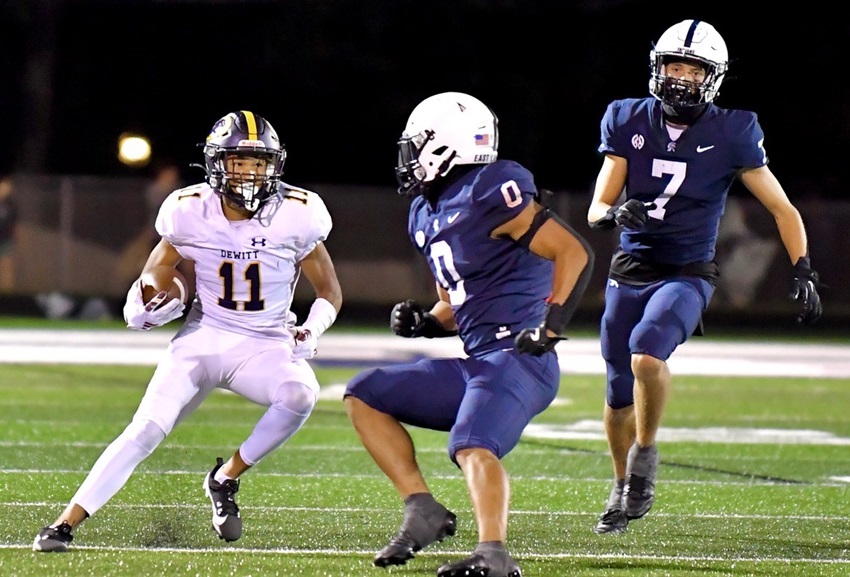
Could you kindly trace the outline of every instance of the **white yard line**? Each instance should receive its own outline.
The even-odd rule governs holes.
[[[744,557],[643,555],[630,553],[615,554],[575,554],[567,553],[545,554],[533,553],[527,554],[519,553],[512,555],[518,559],[534,559],[538,560],[557,559],[621,560],[638,561],[691,562],[742,562],[757,563],[774,562],[790,564],[823,565],[850,565],[850,559],[823,559],[780,557]],[[373,557],[376,552],[372,549],[363,550],[351,549],[299,549],[273,548],[265,549],[236,547],[208,548],[142,547],[122,547],[75,545],[73,550],[86,551],[161,553],[217,553],[225,555],[238,554],[272,554],[293,556],[320,555],[343,557],[355,555]],[[424,551],[417,553],[417,558],[454,556],[463,557],[470,553],[466,550],[448,550],[442,549],[438,551]],[[0,544],[0,549],[31,550],[31,544],[22,545]]]
[[[759,376],[833,378],[850,378],[850,345],[773,342],[725,342],[705,341],[695,338],[681,346],[669,361],[671,371],[676,375]],[[0,363],[63,363],[141,365],[156,365],[175,331],[166,328],[148,332],[139,332],[116,330],[74,330],[0,329]],[[406,339],[388,335],[360,334],[334,334],[332,330],[319,341],[319,355],[313,360],[317,366],[336,364],[374,364],[403,361],[424,357],[463,356],[462,346],[458,338],[436,339]],[[605,365],[601,358],[598,339],[577,338],[566,341],[558,346],[560,367],[563,373],[582,374],[605,374]]]

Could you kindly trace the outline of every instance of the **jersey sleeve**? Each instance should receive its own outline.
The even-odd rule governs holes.
[[[498,164],[491,165],[492,169],[483,171],[473,186],[473,206],[479,221],[489,232],[517,216],[537,195],[537,189],[531,172],[516,162],[500,160]]]
[[[328,237],[332,228],[332,219],[328,210],[322,198],[314,192],[310,192],[308,198],[308,223],[304,230],[304,238],[296,257],[298,261],[302,260],[314,250],[318,244],[325,241]]]
[[[191,188],[175,190],[164,200],[159,209],[155,222],[155,228],[158,234],[176,248],[183,244],[191,232],[191,219],[186,214],[186,204],[193,202],[201,202],[199,193]]]
[[[764,146],[764,133],[758,121],[756,113],[747,111],[738,111],[734,117],[734,122],[729,122],[729,127],[732,132],[729,139],[733,144],[733,164],[739,168],[757,168],[768,164],[768,158]]]
[[[600,143],[598,147],[598,152],[605,154],[609,153],[616,154],[621,147],[617,133],[617,120],[619,116],[620,106],[619,101],[613,101],[608,105],[600,123]]]

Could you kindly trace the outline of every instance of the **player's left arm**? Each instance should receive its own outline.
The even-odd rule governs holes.
[[[323,242],[319,242],[314,249],[301,260],[300,265],[302,272],[315,291],[316,297],[304,322],[297,328],[294,335],[296,342],[292,352],[292,359],[308,359],[313,357],[316,353],[317,340],[335,321],[342,304],[342,292],[331,256]]]
[[[803,309],[798,318],[801,323],[814,324],[822,314],[822,308],[817,291],[819,284],[819,274],[811,269],[806,230],[799,212],[790,201],[777,178],[767,166],[763,165],[757,168],[745,169],[739,172],[739,178],[746,187],[765,207],[775,219],[780,236],[794,268],[794,283],[791,296],[793,300],[803,300]]]
[[[594,261],[594,254],[591,247],[584,238],[549,209],[532,200],[523,209],[519,214],[493,231],[492,235],[496,237],[509,237],[519,244],[526,247],[533,253],[554,262],[553,286],[546,318],[541,328],[546,328],[546,337],[553,338],[561,334],[575,311],[585,291],[591,275]]]
[[[802,219],[798,211],[789,200],[779,181],[765,164],[759,168],[745,169],[739,173],[740,180],[746,187],[765,207],[774,216],[782,241],[793,265],[801,258],[808,256],[808,246],[806,233]]]
[[[334,310],[333,317],[341,308],[343,298],[341,289],[332,259],[324,243],[320,242],[300,263],[302,272],[315,291],[317,301],[323,300]],[[332,320],[322,329],[322,333],[333,321]],[[309,318],[304,324],[308,324]]]

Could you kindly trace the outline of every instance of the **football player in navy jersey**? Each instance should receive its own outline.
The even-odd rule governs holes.
[[[416,461],[414,447],[405,425],[449,432],[448,455],[465,476],[478,528],[478,544],[470,557],[441,566],[436,573],[442,577],[487,574],[491,577],[521,576],[521,571],[506,549],[510,482],[500,460],[513,449],[528,421],[548,407],[558,392],[560,372],[555,348],[585,290],[593,265],[593,253],[584,239],[540,203],[532,173],[516,162],[497,159],[498,131],[496,116],[483,102],[466,94],[450,92],[428,97],[412,111],[400,141],[397,173],[400,194],[412,198],[408,224],[409,238],[428,261],[436,283],[438,302],[426,309],[410,299],[396,305],[391,314],[391,329],[401,337],[461,337],[467,357],[434,359],[367,370],[352,379],[345,393],[345,405],[353,424],[368,452],[393,484],[406,505],[400,529],[373,561],[379,567],[403,564],[419,550],[456,532],[456,516],[433,497]]]
[[[653,505],[658,455],[655,441],[671,381],[667,360],[679,345],[701,327],[701,316],[709,304],[719,274],[715,256],[718,227],[730,186],[737,177],[774,217],[793,269],[792,299],[802,302],[797,321],[813,325],[822,314],[818,274],[811,269],[806,233],[802,218],[767,165],[763,131],[754,112],[719,108],[713,102],[727,72],[728,54],[725,42],[712,25],[698,20],[684,20],[667,29],[650,52],[650,94],[645,98],[616,100],[609,104],[601,122],[600,152],[604,155],[587,218],[593,228],[621,227],[620,244],[611,261],[601,328],[601,350],[607,366],[607,394],[604,419],[615,479],[606,507],[594,530],[598,533],[625,532],[629,521],[643,517]],[[615,206],[625,188],[625,202]]]

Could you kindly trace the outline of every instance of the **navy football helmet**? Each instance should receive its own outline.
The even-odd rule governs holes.
[[[256,212],[266,201],[276,193],[281,178],[286,157],[285,148],[271,124],[262,117],[249,111],[244,110],[227,114],[215,123],[205,142],[200,144],[203,148],[207,181],[215,193],[228,198],[252,212]],[[257,158],[265,161],[265,167],[259,167],[257,172],[250,171],[232,172],[228,171],[228,160],[237,160],[241,157]]]

